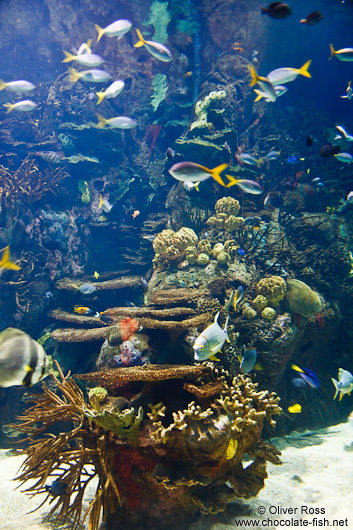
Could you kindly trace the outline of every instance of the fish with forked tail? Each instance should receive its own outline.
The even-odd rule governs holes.
[[[219,311],[215,317],[213,324],[207,327],[197,338],[193,346],[195,360],[200,361],[208,359],[213,360],[220,360],[215,356],[222,348],[225,341],[229,342],[227,331],[227,327],[229,319],[228,315],[224,329],[221,328],[218,323]]]

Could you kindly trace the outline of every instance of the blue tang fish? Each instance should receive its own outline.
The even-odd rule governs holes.
[[[302,369],[292,363],[291,368],[299,373],[299,377],[303,379],[307,385],[314,389],[318,389],[319,387],[319,380],[317,374],[311,370],[307,368]],[[300,385],[296,385],[294,386],[298,386]]]

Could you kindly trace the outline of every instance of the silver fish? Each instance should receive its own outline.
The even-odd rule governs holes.
[[[214,323],[206,328],[195,341],[193,347],[195,360],[200,361],[208,359],[215,360],[219,360],[215,356],[222,348],[225,341],[229,341],[227,331],[227,327],[229,319],[228,315],[225,326],[223,330],[218,323],[219,312],[215,315]]]
[[[6,114],[12,111],[21,112],[29,112],[34,110],[38,105],[34,102],[30,100],[23,100],[13,104],[11,103],[5,103],[3,106],[7,108]]]
[[[331,379],[335,387],[335,394],[333,399],[335,399],[339,393],[339,401],[341,400],[344,394],[350,395],[353,389],[353,375],[349,371],[339,368],[338,373],[338,381],[331,377]]]
[[[92,284],[88,283],[83,283],[81,286],[77,287],[78,291],[85,295],[91,294],[96,291],[97,287]]]
[[[46,162],[53,165],[57,165],[61,164],[65,157],[62,153],[60,153],[52,151],[41,151],[37,152],[32,153],[41,158]]]
[[[132,28],[132,24],[129,20],[125,19],[120,19],[103,28],[96,24],[95,27],[98,33],[97,42],[100,40],[103,35],[108,37],[112,37],[116,36],[120,40],[123,36],[125,34]]]
[[[103,70],[95,69],[91,69],[82,71],[78,71],[71,67],[70,72],[69,80],[74,83],[79,80],[92,83],[103,83],[111,80],[112,76],[107,72]]]
[[[35,85],[32,83],[28,81],[24,80],[18,80],[9,82],[5,82],[2,80],[0,80],[0,90],[6,89],[7,90],[12,92],[23,93],[29,92],[35,89]]]
[[[137,34],[139,41],[133,47],[140,47],[145,46],[146,50],[154,57],[163,62],[168,62],[172,60],[172,56],[170,50],[160,43],[152,41],[145,40],[140,30],[136,29]]]

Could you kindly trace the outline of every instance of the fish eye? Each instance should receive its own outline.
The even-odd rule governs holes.
[[[201,350],[204,350],[204,346],[202,344],[200,347]]]

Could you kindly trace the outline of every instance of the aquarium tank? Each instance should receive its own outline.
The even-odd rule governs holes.
[[[353,528],[351,493],[353,459],[353,0],[293,0],[269,3],[258,0],[29,0],[0,1],[0,477],[0,530],[230,530],[250,528]]]

